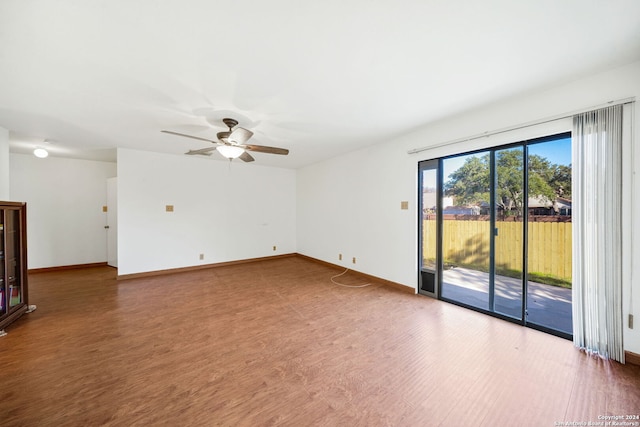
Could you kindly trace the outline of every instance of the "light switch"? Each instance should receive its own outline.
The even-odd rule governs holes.
[[[106,206],[102,206],[102,212],[108,212],[108,207]]]
[[[408,210],[408,206],[409,202],[407,201],[401,201],[401,209],[404,210]]]

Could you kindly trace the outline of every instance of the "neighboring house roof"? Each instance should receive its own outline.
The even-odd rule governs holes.
[[[538,197],[530,197],[528,200],[528,208],[549,208],[553,207],[553,201],[546,198],[547,197],[540,196]],[[556,207],[561,208],[572,208],[572,202],[570,199],[559,197],[555,198]]]
[[[561,208],[565,207],[570,208],[572,207],[572,203],[571,199],[561,198],[563,197],[557,197],[556,200],[557,206]]]

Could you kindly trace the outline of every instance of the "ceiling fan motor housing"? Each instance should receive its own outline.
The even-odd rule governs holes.
[[[222,141],[223,143],[227,143],[229,142],[228,139],[231,134],[231,131],[225,131],[223,132],[218,132],[217,135],[218,140]]]

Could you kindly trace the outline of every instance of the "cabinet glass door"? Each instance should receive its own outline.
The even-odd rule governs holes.
[[[0,208],[0,316],[5,315],[7,308],[7,293],[5,279],[5,263],[4,230],[4,215],[5,211]]]
[[[6,288],[8,305],[9,309],[20,304],[23,300],[22,295],[22,291],[19,260],[20,254],[19,215],[19,210],[5,210],[4,230],[6,246],[5,249],[5,258],[6,276],[7,284]]]

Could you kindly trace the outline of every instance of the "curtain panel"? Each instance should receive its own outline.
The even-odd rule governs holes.
[[[573,344],[589,353],[624,363],[622,295],[622,233],[621,229],[622,175],[622,105],[617,105],[573,116],[572,150],[573,246]]]

